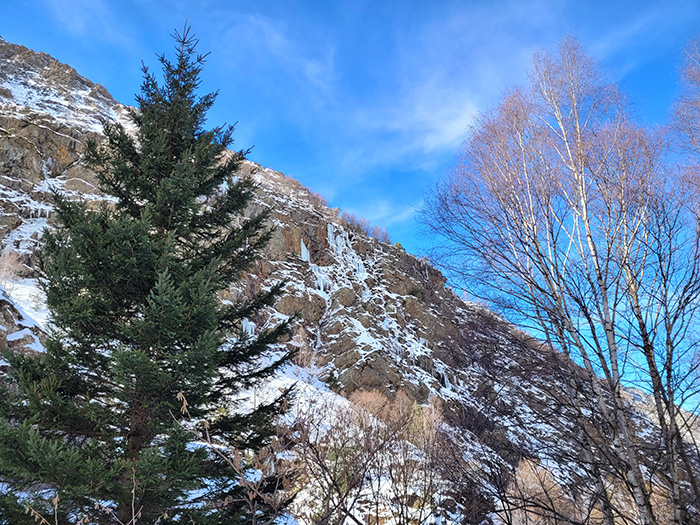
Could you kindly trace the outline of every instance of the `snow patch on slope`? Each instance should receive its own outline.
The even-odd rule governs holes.
[[[18,323],[21,326],[29,328],[36,327],[44,331],[47,329],[50,321],[50,314],[46,304],[46,298],[36,279],[20,279],[7,282],[0,289],[7,299],[11,301],[13,305],[19,312],[22,318]]]
[[[102,120],[124,123],[126,119],[126,111],[120,104],[99,94],[94,86],[80,85],[67,92],[60,92],[46,83],[39,73],[32,71],[23,71],[21,76],[10,74],[5,79],[0,81],[0,86],[10,93],[9,97],[0,96],[0,108],[4,116],[33,121],[36,115],[46,116],[65,126],[101,134],[103,126]]]

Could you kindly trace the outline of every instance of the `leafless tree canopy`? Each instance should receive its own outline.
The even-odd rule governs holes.
[[[682,75],[683,91],[676,104],[673,125],[678,134],[682,144],[695,154],[700,153],[700,97],[700,40],[695,40],[688,45],[684,58],[685,63]]]
[[[536,54],[526,88],[511,90],[497,107],[479,118],[462,147],[459,165],[433,192],[424,211],[424,223],[444,241],[437,257],[474,296],[488,300],[584,368],[587,387],[603,425],[602,439],[589,440],[584,454],[592,464],[607,457],[604,468],[591,470],[591,484],[598,487],[596,501],[603,523],[687,523],[700,509],[696,449],[691,433],[694,416],[678,407],[691,408],[696,396],[700,238],[697,185],[691,171],[669,165],[667,133],[642,127],[631,118],[620,90],[608,81],[574,39],[562,41],[556,54]],[[655,459],[643,439],[636,435],[624,386],[638,387],[651,395],[661,431]],[[689,144],[697,148],[699,97],[691,90],[678,106],[679,124]],[[697,47],[686,71],[686,80],[697,91],[700,79]],[[575,387],[573,371],[567,378],[571,406],[582,406],[581,389]],[[616,504],[610,486],[627,493],[633,503],[626,508]],[[580,424],[584,430],[589,413],[581,409]]]

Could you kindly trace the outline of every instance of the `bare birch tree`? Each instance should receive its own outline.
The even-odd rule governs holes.
[[[630,119],[622,94],[603,75],[574,39],[562,41],[557,54],[535,55],[528,88],[512,90],[495,109],[479,118],[463,146],[459,165],[429,198],[423,217],[427,226],[445,241],[439,254],[441,263],[466,285],[469,292],[494,304],[586,370],[562,372],[572,407],[578,408],[583,460],[603,468],[590,469],[602,523],[687,523],[698,512],[697,451],[688,445],[689,421],[679,406],[692,400],[695,373],[700,260],[697,189],[665,164],[667,146],[664,134],[639,127]],[[641,388],[652,395],[661,442],[650,444],[636,435],[626,385]],[[618,477],[612,485],[627,491],[635,505],[632,516],[612,504],[610,476]],[[592,396],[599,424],[594,437],[586,429],[590,416],[583,395]],[[660,501],[672,502],[672,517],[667,515]]]

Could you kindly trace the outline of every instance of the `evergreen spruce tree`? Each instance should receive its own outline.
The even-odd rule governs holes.
[[[27,505],[46,518],[61,523],[251,523],[243,508],[236,507],[236,474],[196,441],[181,412],[183,395],[193,420],[208,421],[211,433],[240,449],[253,450],[264,445],[273,432],[273,419],[286,395],[245,415],[231,410],[231,396],[272,375],[291,355],[270,354],[269,345],[288,329],[287,322],[251,338],[241,333],[241,321],[275,300],[279,286],[244,303],[223,305],[217,294],[232,284],[259,255],[270,235],[265,225],[266,213],[243,218],[256,186],[248,179],[236,179],[235,172],[247,152],[229,153],[233,126],[204,129],[206,115],[217,94],[197,95],[204,56],[195,53],[197,41],[186,27],[182,34],[176,33],[176,61],[159,56],[163,71],[162,86],[146,68],[137,108],[129,113],[137,131],[133,138],[119,124],[105,124],[106,143],[89,145],[85,160],[96,172],[105,192],[115,197],[113,203],[96,208],[55,195],[58,228],[46,235],[40,267],[53,327],[44,355],[37,358],[5,353],[11,367],[0,398],[0,521],[14,524],[35,522],[25,511]]]

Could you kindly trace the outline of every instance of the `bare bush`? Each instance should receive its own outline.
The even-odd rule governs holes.
[[[233,505],[246,509],[247,524],[256,525],[272,525],[288,512],[289,505],[296,495],[296,481],[299,475],[299,466],[290,447],[294,441],[290,433],[291,429],[283,425],[278,425],[276,434],[267,445],[255,450],[242,450],[234,447],[229,443],[210,434],[210,421],[193,421],[189,412],[188,403],[184,394],[180,392],[177,397],[181,404],[181,411],[189,420],[188,424],[177,423],[185,430],[196,437],[199,443],[206,447],[211,456],[221,461],[235,474],[237,483],[236,489],[216,504],[220,509]],[[134,518],[133,525],[137,523]]]
[[[322,194],[318,192],[310,191],[309,194],[310,199],[313,204],[320,207],[328,207],[329,203],[327,199]]]
[[[7,287],[9,283],[18,277],[21,273],[24,265],[19,254],[7,247],[0,254],[0,285]]]
[[[371,231],[370,236],[384,243],[391,244],[391,237],[387,231],[384,227],[374,226]]]
[[[368,220],[364,218],[359,218],[354,214],[349,212],[343,211],[341,217],[341,218],[347,225],[350,229],[359,233],[369,236],[371,232],[371,226]]]
[[[437,401],[423,407],[410,400],[405,393],[399,392],[392,401],[377,391],[352,393],[350,403],[343,400],[317,401],[301,412],[294,425],[299,460],[303,467],[304,488],[295,504],[301,521],[306,524],[334,523],[340,525],[346,522],[377,524],[388,521],[400,525],[421,525],[445,513],[443,503],[448,500],[454,503],[461,482],[452,484],[444,474],[443,454],[447,437],[442,425],[441,411]],[[456,514],[472,511],[461,506]]]
[[[379,449],[383,446],[374,429],[375,422],[341,402],[330,400],[317,400],[300,412],[293,426],[300,462],[303,466],[302,482],[304,487],[295,503],[295,515],[305,524],[335,523],[341,525],[348,519],[362,525],[355,516],[357,508],[366,491],[366,483],[374,466]]]
[[[391,237],[384,227],[375,226],[373,227],[367,219],[363,218],[358,219],[356,215],[350,212],[342,211],[341,218],[351,230],[352,230],[376,239],[382,242],[390,244],[391,242]]]
[[[314,347],[308,342],[308,336],[303,328],[299,327],[292,339],[290,344],[295,348],[295,354],[293,361],[298,367],[309,369],[316,366],[317,353]]]

